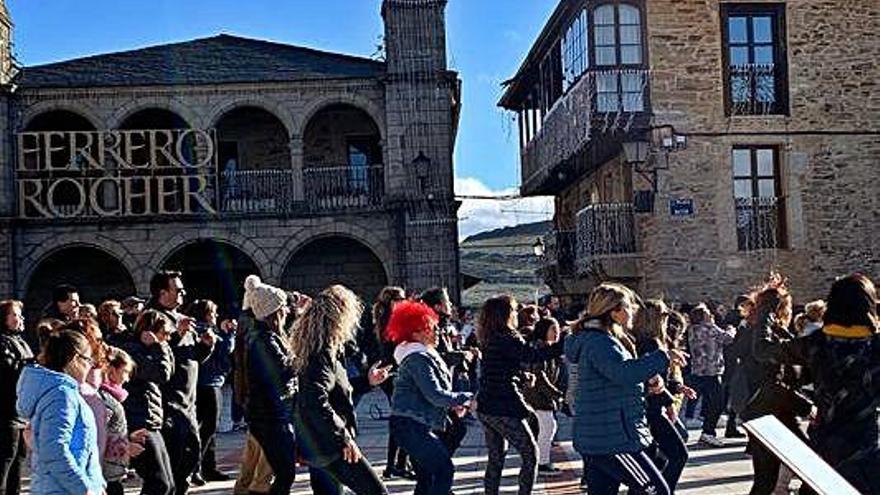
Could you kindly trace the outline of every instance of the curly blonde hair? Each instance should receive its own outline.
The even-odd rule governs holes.
[[[334,356],[340,352],[344,344],[354,338],[364,307],[360,299],[349,289],[341,285],[332,285],[318,294],[295,324],[290,341],[290,349],[294,356],[294,367],[299,372],[305,369],[311,360],[326,350]]]

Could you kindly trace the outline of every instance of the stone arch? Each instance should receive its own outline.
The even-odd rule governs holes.
[[[280,285],[285,288],[301,291],[313,296],[325,288],[333,284],[342,284],[350,288],[363,300],[369,303],[373,300],[382,288],[388,284],[390,278],[381,259],[377,256],[376,252],[364,243],[348,235],[332,234],[311,238],[292,253],[282,271]]]
[[[104,123],[104,119],[100,118],[91,107],[85,104],[74,102],[42,101],[29,106],[23,110],[20,122],[19,129],[24,129],[37,117],[44,114],[55,111],[64,111],[73,113],[81,117],[90,122],[95,129],[101,129]]]
[[[60,284],[70,284],[77,288],[83,303],[99,304],[104,300],[111,298],[120,300],[136,293],[137,288],[131,271],[127,268],[122,260],[113,253],[95,244],[82,242],[64,246],[47,253],[33,264],[22,287],[23,299],[25,303],[26,319],[35,322],[43,309],[51,300],[51,294],[54,287]]]
[[[29,283],[34,271],[41,261],[45,260],[54,253],[69,247],[77,246],[94,248],[104,252],[118,260],[132,277],[137,290],[141,288],[139,275],[142,271],[142,267],[125,246],[112,238],[99,234],[92,234],[88,235],[88,240],[84,242],[82,234],[63,234],[54,236],[38,244],[34,250],[26,254],[21,263],[22,269],[19,273],[20,287],[21,294]]]
[[[149,97],[147,98],[137,98],[124,105],[114,112],[107,122],[109,129],[118,129],[131,116],[143,110],[158,109],[166,110],[175,114],[181,118],[192,128],[203,128],[203,120],[200,115],[190,109],[188,105],[177,97]]]
[[[237,246],[208,237],[200,237],[180,245],[165,258],[159,268],[181,271],[187,292],[186,303],[192,302],[197,299],[209,299],[218,304],[221,315],[237,316],[240,311],[244,292],[244,280],[252,274],[261,275],[261,271],[254,259]]]
[[[219,121],[227,114],[232,111],[245,107],[254,107],[265,111],[277,118],[284,126],[290,139],[297,127],[297,125],[294,118],[285,106],[273,99],[257,97],[245,95],[246,96],[234,96],[225,100],[213,108],[211,113],[205,117],[204,121],[208,127],[216,127]]]
[[[296,253],[309,243],[320,238],[333,237],[348,237],[362,244],[374,253],[382,264],[386,275],[390,281],[395,277],[395,267],[392,254],[387,242],[370,230],[353,224],[334,221],[335,222],[313,226],[300,230],[290,238],[280,250],[278,258],[282,260],[276,278],[272,279],[274,283],[281,284],[281,278],[283,270],[290,262]]]
[[[339,104],[350,105],[358,109],[363,111],[370,116],[378,129],[382,141],[386,141],[386,124],[383,111],[373,100],[354,93],[341,93],[331,95],[323,96],[310,101],[304,107],[297,124],[296,131],[294,135],[302,137],[311,120],[322,110],[328,107]]]
[[[158,270],[173,253],[186,245],[200,239],[208,239],[228,244],[238,249],[252,259],[263,274],[268,277],[275,272],[273,264],[262,248],[249,238],[238,233],[207,230],[180,233],[162,242],[160,249],[155,252],[149,261],[147,267],[152,270]]]

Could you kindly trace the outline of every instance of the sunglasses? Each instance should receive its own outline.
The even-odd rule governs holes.
[[[91,357],[77,352],[77,356],[81,359],[87,362],[90,366],[94,366],[95,362],[95,360]]]

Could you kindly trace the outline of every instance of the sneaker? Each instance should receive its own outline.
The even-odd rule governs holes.
[[[723,447],[725,443],[714,435],[703,433],[699,439],[699,443],[714,447]]]
[[[538,466],[538,474],[541,475],[550,475],[548,476],[556,475],[560,473],[560,469],[555,467],[551,464],[543,464]]]

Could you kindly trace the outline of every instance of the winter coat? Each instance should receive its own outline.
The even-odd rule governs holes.
[[[235,347],[235,333],[218,331],[215,327],[211,329],[218,336],[213,351],[206,361],[202,362],[198,371],[198,386],[203,387],[222,387],[224,384],[228,375],[232,368],[232,357]]]
[[[644,389],[643,383],[654,375],[665,374],[670,361],[664,352],[658,350],[635,359],[618,339],[598,327],[598,322],[592,323],[588,322],[587,326],[565,339],[565,353],[567,360],[578,365],[578,380],[576,384],[573,436],[575,449],[583,455],[604,455],[639,452],[649,446],[652,441],[645,416]]]
[[[532,373],[535,378],[534,385],[524,387],[523,394],[527,404],[537,410],[550,411],[557,411],[565,395],[560,386],[562,367],[559,362],[561,358],[555,358],[550,360],[534,363],[528,367],[528,371]],[[545,348],[548,344],[542,341],[535,341],[529,344],[536,349]]]
[[[561,343],[539,349],[529,346],[515,330],[499,331],[490,337],[483,350],[483,357],[481,367],[480,387],[477,400],[479,412],[490,415],[523,419],[529,416],[532,412],[526,403],[522,393],[523,384],[522,365],[542,362],[561,356],[563,348]]]
[[[0,330],[0,398],[0,427],[25,428],[25,419],[18,416],[15,408],[16,398],[16,388],[19,377],[25,366],[32,363],[34,356],[29,346],[20,334]]]
[[[174,372],[168,382],[163,385],[162,390],[163,399],[165,407],[175,410],[194,420],[196,415],[195,403],[196,399],[196,390],[200,364],[207,360],[213,351],[213,346],[206,344],[199,339],[195,331],[191,330],[181,337],[180,332],[174,332],[169,339],[169,344],[173,352],[175,365]]]
[[[780,384],[792,390],[798,390],[802,384],[800,378],[800,370],[793,365],[784,362],[776,358],[774,351],[777,346],[792,340],[795,336],[787,330],[771,322],[749,327],[748,333],[751,343],[750,351],[742,358],[748,386],[749,397],[753,397],[764,386],[770,384]],[[774,412],[778,419],[789,426],[796,425],[795,415],[791,408],[786,408]],[[750,409],[747,403],[746,410]]]
[[[247,360],[248,366],[247,375],[249,396],[247,402],[246,414],[249,422],[274,423],[291,423],[293,419],[292,414],[292,405],[297,392],[297,383],[290,353],[282,336],[272,331],[265,322],[257,321],[247,334]]]
[[[664,408],[671,406],[675,403],[675,398],[673,394],[679,394],[682,383],[673,377],[671,366],[662,377],[665,383],[665,390],[658,394],[647,392],[645,398],[645,403],[646,413],[649,417],[661,415]],[[659,344],[654,339],[648,339],[637,343],[637,354],[641,356],[655,352],[660,349]]]
[[[452,378],[449,368],[437,352],[420,343],[408,342],[397,346],[394,357],[399,366],[395,379],[394,390],[391,400],[391,415],[409,418],[426,425],[434,431],[443,431],[448,410],[455,406],[460,406],[470,400],[472,393],[452,393]]]
[[[68,375],[34,365],[23,369],[17,388],[18,392],[17,408],[20,415],[30,420],[33,433],[31,460],[31,493],[42,495],[81,495],[89,491],[98,494],[104,490],[105,484],[100,465],[100,455],[97,444],[97,428],[91,410],[80,395],[78,382]]]
[[[298,375],[299,391],[295,406],[294,424],[298,444],[305,460],[316,466],[325,466],[341,458],[343,447],[355,437],[357,428],[356,419],[352,398],[352,388],[342,361],[342,356],[332,356],[330,351],[326,349],[312,357]]]
[[[98,395],[102,400],[106,409],[106,439],[101,452],[101,463],[103,475],[107,481],[123,481],[127,474],[127,469],[130,461],[128,451],[129,444],[128,427],[122,403],[127,396],[124,390],[105,382],[99,390]]]
[[[174,370],[175,364],[173,352],[167,343],[156,343],[147,347],[139,341],[132,341],[125,349],[137,364],[130,380],[125,389],[129,392],[129,398],[124,405],[128,425],[133,430],[144,428],[154,432],[162,429],[164,417],[162,386],[170,380]]]
[[[724,372],[724,347],[734,342],[735,332],[722,329],[713,323],[703,323],[690,326],[688,330],[688,337],[691,359],[691,374],[698,376],[721,376]]]
[[[808,366],[815,389],[814,395],[817,417],[807,431],[814,449],[834,468],[844,464],[863,464],[866,472],[875,467],[869,464],[880,457],[880,367],[880,335],[871,333],[866,327],[845,327],[827,324],[822,330],[804,337],[778,343],[763,341],[759,343],[756,350],[760,357],[775,362]],[[865,492],[871,491],[866,487],[856,487]]]

